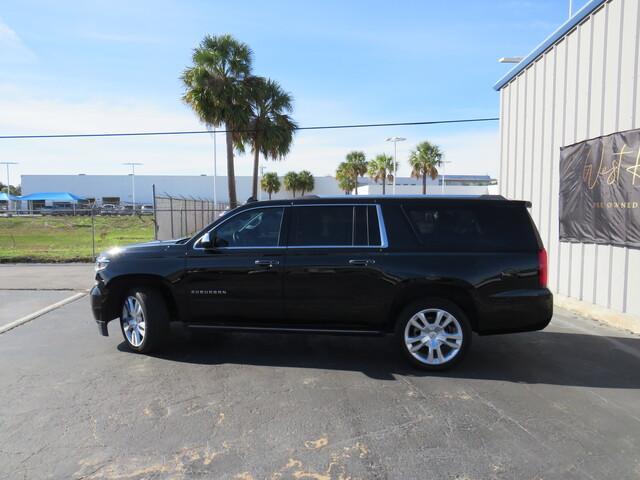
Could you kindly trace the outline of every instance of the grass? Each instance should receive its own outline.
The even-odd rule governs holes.
[[[47,216],[43,217],[0,217],[0,263],[17,262],[70,262],[93,261],[92,240],[92,226],[91,217],[79,216],[68,216],[54,217]],[[154,236],[153,218],[149,216],[131,216],[105,217],[97,216],[95,220],[95,246],[96,254],[111,247],[152,240]]]

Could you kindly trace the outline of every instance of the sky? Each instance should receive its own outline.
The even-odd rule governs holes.
[[[512,66],[498,63],[498,57],[525,55],[568,18],[568,0],[558,0],[362,1],[165,1],[58,1],[3,0],[0,6],[0,135],[195,130],[204,128],[182,99],[181,72],[190,64],[192,52],[205,34],[230,34],[249,45],[254,53],[254,73],[276,79],[294,98],[294,118],[300,126],[423,121],[499,116],[499,97],[492,87]],[[446,174],[489,174],[496,178],[499,169],[498,122],[485,123],[297,132],[291,151],[283,160],[264,162],[266,171],[310,170],[316,176],[331,175],[350,150],[363,150],[368,157],[393,152],[393,145],[383,140],[390,136],[407,137],[398,147],[399,175],[409,175],[408,154],[420,142],[429,139],[445,151]],[[0,140],[0,161],[20,162],[11,171],[12,185],[20,174],[126,174],[129,170],[125,162],[143,162],[136,174],[213,174],[213,140],[206,135],[126,138],[22,140]],[[236,175],[251,175],[251,158],[240,155],[236,161]],[[222,134],[217,141],[218,174],[226,173]],[[574,10],[585,4],[587,0],[574,0]],[[7,182],[4,169],[0,170],[0,181]]]

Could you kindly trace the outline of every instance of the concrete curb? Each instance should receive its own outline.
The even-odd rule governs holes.
[[[80,292],[37,311],[0,327],[0,334],[5,333],[19,326],[29,322],[49,312],[74,301],[87,295],[89,292]]]
[[[593,319],[614,327],[630,331],[640,335],[640,317],[633,315],[616,312],[603,307],[557,294],[554,294],[554,304],[559,307],[579,315]]]

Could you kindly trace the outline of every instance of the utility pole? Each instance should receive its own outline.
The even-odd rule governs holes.
[[[9,212],[11,209],[10,185],[10,165],[16,165],[19,163],[17,162],[12,162],[6,161],[4,162],[0,162],[0,165],[5,165],[6,167],[7,183],[6,189],[7,197],[7,211]]]
[[[131,177],[132,175],[132,204],[133,208],[132,209],[132,215],[135,214],[136,208],[135,187],[135,166],[139,166],[144,164],[143,163],[135,162],[126,162],[122,164],[125,165],[131,166],[132,170]]]

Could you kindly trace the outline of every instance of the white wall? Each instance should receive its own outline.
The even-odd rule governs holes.
[[[616,311],[640,314],[640,297],[632,288],[640,285],[640,251],[612,246],[559,242],[559,224],[558,215],[560,147],[602,135],[640,127],[640,60],[640,2],[636,0],[610,0],[596,10],[501,89],[501,142],[500,193],[508,197],[531,200],[533,204],[531,212],[549,253],[550,263],[550,287],[558,293],[603,306]]]
[[[22,175],[21,183],[24,195],[40,192],[69,192],[88,198],[95,198],[99,203],[103,197],[119,197],[122,203],[132,203],[132,175]],[[136,203],[152,203],[152,187],[155,183],[157,195],[165,195],[192,197],[200,199],[213,199],[213,176],[159,176],[135,175]],[[326,196],[343,194],[335,178],[328,176],[314,177],[315,187],[313,191],[305,193]],[[401,177],[398,181],[397,194],[421,193],[421,183],[417,179]],[[237,195],[240,202],[244,202],[251,194],[251,176],[238,176],[236,180]],[[486,187],[477,187],[446,185],[445,193],[450,195],[486,193]],[[217,202],[228,202],[227,177],[218,177],[216,182],[217,190]],[[441,194],[441,189],[436,180],[428,179],[428,193]],[[280,192],[272,196],[273,199],[291,198],[291,193],[282,188]],[[371,194],[382,194],[382,185],[372,187]],[[269,197],[265,192],[261,192],[261,199],[265,200]],[[388,185],[387,194],[391,194],[392,186]],[[362,178],[361,183],[369,182],[369,178]],[[366,190],[369,185],[358,187]]]
[[[128,175],[23,175],[21,181],[23,195],[39,192],[52,192],[67,191],[84,197],[95,198],[98,202],[104,197],[119,197],[123,203],[130,203],[132,199],[132,177]],[[169,194],[175,196],[182,196],[206,199],[213,199],[213,176],[161,176],[135,175],[135,181],[136,203],[152,203],[152,184],[156,186],[157,195]],[[315,177],[315,189],[311,193],[319,195],[337,195],[342,193],[333,177]],[[244,202],[251,194],[251,176],[238,176],[236,180],[237,195],[239,201]],[[217,177],[217,202],[228,202],[227,177]],[[279,193],[271,198],[287,198],[292,195],[282,189]],[[262,191],[262,199],[268,198],[266,193]]]

